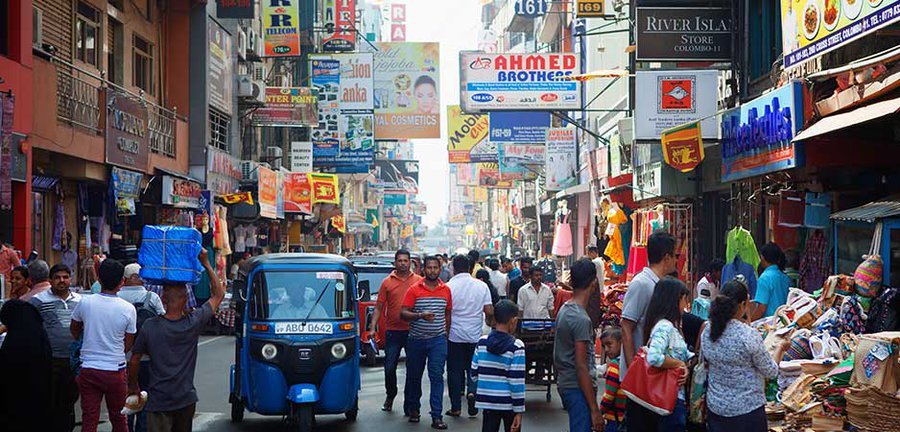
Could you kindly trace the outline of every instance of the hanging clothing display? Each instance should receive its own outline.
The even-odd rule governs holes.
[[[562,216],[562,221],[557,221],[554,234],[554,238],[551,251],[553,255],[560,256],[569,256],[573,254],[572,236],[571,229],[567,220],[569,215]]]
[[[628,219],[624,211],[617,206],[612,206],[609,211],[608,216],[608,224],[606,232],[610,240],[604,252],[604,254],[610,258],[615,270],[615,266],[622,266],[626,265],[624,249],[622,238],[622,225],[627,223]],[[617,271],[616,274],[622,274],[622,271]]]
[[[805,208],[804,225],[809,228],[824,229],[828,227],[829,223],[829,217],[831,213],[831,193],[821,193],[807,192],[805,199]]]
[[[807,237],[804,248],[804,253],[800,263],[799,272],[800,278],[799,287],[807,292],[812,292],[822,288],[827,278],[830,274],[829,265],[826,258],[827,246],[827,242],[823,230],[812,230]]]
[[[757,277],[755,268],[748,263],[742,260],[741,256],[737,256],[732,260],[727,262],[722,270],[721,282],[723,284],[734,279],[739,275],[743,276],[747,284],[750,296],[748,297],[753,300],[755,297],[757,285]]]
[[[760,259],[756,245],[751,233],[742,227],[737,226],[726,234],[726,262],[730,262],[734,261],[735,257],[740,256],[743,261],[751,266],[755,270],[759,265]]]
[[[786,227],[801,227],[804,223],[804,219],[805,205],[803,195],[799,192],[788,191],[783,193],[779,204],[778,225]]]
[[[229,235],[227,221],[227,208],[223,206],[218,206],[216,211],[219,222],[219,228],[221,232],[220,237],[221,242],[215,242],[219,245],[220,254],[223,256],[227,256],[232,254],[232,248],[231,250]]]

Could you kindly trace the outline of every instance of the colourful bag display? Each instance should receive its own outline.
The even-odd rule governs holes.
[[[629,366],[625,377],[621,384],[622,390],[629,399],[655,413],[663,416],[671,414],[674,410],[678,395],[678,381],[680,373],[680,369],[663,369],[650,366],[646,358],[646,350],[641,350],[634,358],[633,363]]]
[[[881,257],[876,254],[866,256],[865,260],[858,266],[854,274],[854,279],[856,283],[856,290],[859,295],[865,297],[875,297],[882,285],[883,275],[883,263]]]

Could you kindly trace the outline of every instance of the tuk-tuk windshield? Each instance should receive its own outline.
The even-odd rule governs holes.
[[[338,271],[325,272],[319,271],[271,271],[262,273],[264,284],[267,300],[265,309],[257,308],[256,319],[280,320],[329,319],[349,318],[354,316],[349,287],[349,274]]]

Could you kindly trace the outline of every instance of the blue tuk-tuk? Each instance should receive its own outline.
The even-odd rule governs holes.
[[[251,258],[241,268],[234,284],[234,298],[237,302],[235,362],[231,369],[230,388],[231,417],[233,422],[241,422],[245,409],[258,414],[286,416],[303,432],[311,431],[315,414],[344,414],[348,420],[355,421],[358,413],[358,395],[360,383],[357,307],[357,278],[351,262],[341,256],[318,254],[271,254]]]

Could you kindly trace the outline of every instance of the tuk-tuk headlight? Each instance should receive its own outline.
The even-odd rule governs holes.
[[[347,346],[343,343],[337,343],[331,346],[331,354],[334,358],[338,360],[342,359],[346,356],[348,351]]]
[[[278,351],[276,346],[272,344],[268,343],[263,345],[261,349],[261,354],[264,359],[271,361],[276,357]]]

